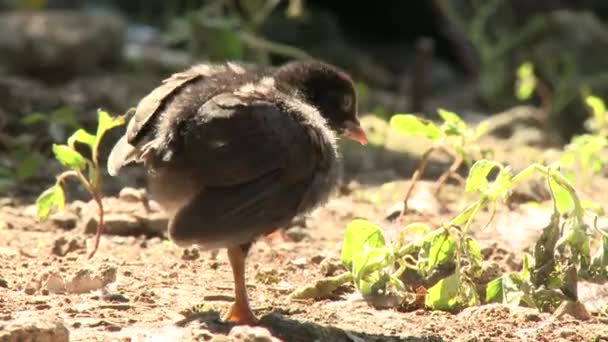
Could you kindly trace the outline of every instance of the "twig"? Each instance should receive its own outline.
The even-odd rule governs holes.
[[[460,167],[464,161],[461,155],[457,155],[455,159],[449,169],[444,172],[438,179],[435,184],[434,196],[437,197],[439,196],[442,186],[446,183],[449,178],[452,177],[456,179],[462,184],[465,180],[457,174],[457,171]]]
[[[406,215],[408,208],[408,202],[412,192],[416,183],[421,177],[426,168],[427,165],[430,158],[431,153],[438,149],[438,146],[433,146],[427,150],[423,155],[419,163],[417,168],[411,178],[410,183],[406,192],[405,197],[403,201],[404,205],[403,210],[400,216],[400,218]]]

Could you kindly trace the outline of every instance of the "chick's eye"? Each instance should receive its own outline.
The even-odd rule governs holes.
[[[341,105],[343,111],[350,111],[351,109],[353,100],[351,96],[347,96],[343,97]]]

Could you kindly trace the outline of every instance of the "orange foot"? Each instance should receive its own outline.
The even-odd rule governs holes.
[[[257,318],[253,313],[248,305],[238,305],[234,303],[229,313],[225,319],[227,321],[232,322],[238,325],[251,325],[257,322]]]
[[[287,236],[286,236],[283,230],[278,230],[266,235],[266,239],[270,242],[273,243],[277,243],[294,242]]]

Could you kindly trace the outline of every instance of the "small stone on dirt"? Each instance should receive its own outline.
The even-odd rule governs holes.
[[[29,341],[46,342],[58,342],[69,341],[69,332],[62,322],[56,321],[46,321],[39,318],[34,318],[29,317],[18,320],[16,320],[5,323],[0,323],[0,341],[7,342]]]
[[[255,279],[259,282],[263,284],[269,285],[270,284],[276,284],[280,282],[281,278],[276,269],[263,269],[258,271],[255,275]]]
[[[101,297],[104,301],[115,302],[119,302],[124,303],[129,302],[129,300],[125,295],[118,293],[103,293]]]
[[[48,218],[53,224],[62,229],[68,230],[75,229],[78,218],[74,213],[67,211],[60,211],[62,212],[55,213]]]
[[[302,257],[295,259],[291,261],[291,264],[300,268],[305,268],[306,264],[307,266],[307,261],[306,257]]]
[[[122,200],[126,202],[141,202],[145,200],[147,196],[145,190],[143,189],[137,189],[128,187],[124,187],[120,192],[118,197]]]
[[[336,274],[337,272],[338,271],[344,269],[343,265],[342,265],[341,261],[336,258],[326,258],[321,262],[320,267],[321,274],[326,277],[332,276]]]
[[[311,257],[311,262],[318,265],[319,264],[324,260],[325,260],[325,256],[319,254]]]
[[[104,233],[111,235],[131,235],[131,232],[141,230],[139,221],[134,216],[126,214],[117,214],[111,213],[104,216]],[[98,218],[97,214],[93,214],[84,220],[85,224],[84,231],[87,234],[92,234],[96,233],[98,225]]]
[[[63,236],[58,238],[54,241],[54,245],[52,249],[52,253],[59,256],[64,256],[71,252],[79,250],[85,250],[86,245],[85,241],[80,238],[73,238],[69,239]]]
[[[4,288],[8,288],[9,287],[8,285],[8,281],[6,279],[2,278],[0,278],[0,287]]]
[[[85,293],[100,289],[113,282],[116,280],[116,274],[117,270],[116,267],[106,265],[102,265],[97,272],[89,269],[82,269],[78,271],[70,281],[66,283],[66,288],[69,293]]]
[[[235,342],[282,342],[276,338],[266,329],[261,327],[241,326],[233,327],[228,335],[229,338],[228,341]],[[210,341],[227,341],[220,338],[215,337]]]
[[[46,290],[51,293],[66,293],[66,286],[65,281],[59,272],[55,271],[50,272],[46,272],[41,275],[40,279],[41,289]]]
[[[302,241],[310,236],[309,231],[307,228],[300,226],[293,226],[295,227],[291,227],[284,232],[285,236],[289,239],[294,242],[298,242]]]
[[[200,252],[198,248],[194,247],[192,248],[188,248],[184,249],[181,258],[183,260],[195,260],[199,258],[200,256]]]

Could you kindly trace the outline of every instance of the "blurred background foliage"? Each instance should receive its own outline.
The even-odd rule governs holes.
[[[360,95],[360,110],[387,121],[394,113],[418,113],[434,119],[439,107],[456,111],[470,122],[504,111],[520,103],[514,91],[518,66],[525,62],[532,64],[540,86],[527,103],[545,108],[548,134],[558,138],[550,141],[560,146],[585,130],[584,122],[589,113],[583,101],[584,96],[592,93],[602,99],[608,96],[608,3],[604,0],[456,0],[345,2],[318,0],[18,0],[0,0],[0,151],[8,152],[0,158],[0,175],[31,167],[39,158],[21,154],[22,158],[8,158],[9,150],[38,151],[61,137],[63,130],[71,130],[75,123],[90,128],[94,127],[96,108],[104,108],[113,113],[124,113],[163,78],[194,63],[208,61],[237,60],[261,66],[276,65],[294,59],[315,57],[337,64],[350,72],[357,81]]]

